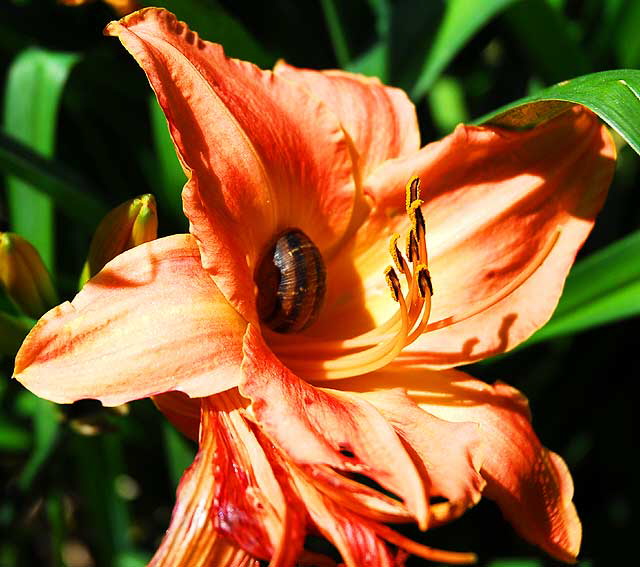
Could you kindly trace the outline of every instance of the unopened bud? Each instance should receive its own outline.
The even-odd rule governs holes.
[[[106,4],[110,5],[118,16],[124,16],[136,10],[140,9],[140,4],[134,0],[103,0]],[[79,6],[94,1],[92,0],[58,0],[59,3],[66,6]]]
[[[155,199],[152,194],[146,194],[125,202],[108,213],[100,223],[92,239],[87,260],[83,269],[80,279],[80,288],[89,279],[99,272],[108,262],[123,252],[141,244],[153,240],[157,237],[157,228],[158,224]]]
[[[33,318],[38,318],[59,302],[51,277],[36,249],[25,239],[14,233],[0,233],[0,282],[6,294],[23,313]]]

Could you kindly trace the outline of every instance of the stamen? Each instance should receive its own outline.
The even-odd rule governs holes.
[[[418,287],[420,291],[421,297],[424,298],[428,295],[433,295],[433,290],[430,276],[429,271],[425,265],[420,265],[417,271],[417,275]]]
[[[394,233],[391,238],[390,243],[389,250],[397,270],[405,275],[405,278],[410,279],[411,272],[407,263],[403,256],[398,248],[397,243],[400,237],[399,233]]]
[[[420,180],[417,176],[410,179],[405,188],[405,204],[406,210],[408,213],[412,203],[416,200],[420,198]]]
[[[393,268],[389,267],[385,272],[390,289],[394,298],[397,290],[397,300],[400,305],[401,326],[397,334],[389,340],[381,343],[367,350],[333,359],[321,361],[316,361],[305,359],[287,359],[288,365],[293,371],[303,376],[327,380],[337,379],[361,375],[371,372],[383,367],[396,358],[405,345],[404,340],[407,336],[410,329],[409,316],[405,299],[400,286],[399,280]],[[321,375],[317,376],[318,371]]]
[[[413,554],[431,561],[455,565],[473,564],[477,562],[477,557],[474,553],[456,552],[436,549],[422,545],[400,534],[391,528],[383,524],[375,523],[373,528],[379,536],[390,543]]]
[[[408,258],[409,262],[415,262],[419,261],[419,251],[418,244],[415,233],[413,229],[411,229],[408,234],[407,239],[406,254]]]
[[[523,272],[502,289],[464,313],[430,323],[433,287],[427,261],[426,236],[426,223],[420,207],[419,180],[414,177],[406,186],[407,211],[411,219],[411,226],[407,239],[407,261],[398,248],[399,234],[392,235],[389,246],[389,251],[395,267],[390,266],[383,272],[393,299],[399,304],[399,310],[380,326],[351,339],[322,341],[311,337],[299,336],[289,336],[286,341],[272,343],[276,351],[291,370],[310,380],[330,380],[362,375],[382,368],[396,358],[403,348],[416,340],[421,334],[463,321],[491,307],[519,288],[540,266],[550,254],[560,234],[560,229],[539,251]],[[400,280],[399,273],[404,275],[406,295]],[[469,554],[461,554],[468,560]]]
[[[399,302],[399,298],[401,294],[401,289],[400,282],[396,273],[394,269],[390,266],[385,269],[385,278],[392,294],[393,299],[397,302]]]

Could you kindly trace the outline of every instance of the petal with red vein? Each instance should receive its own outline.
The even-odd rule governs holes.
[[[506,517],[524,538],[539,546],[553,556],[564,561],[574,561],[579,550],[581,538],[581,525],[572,501],[573,489],[572,479],[562,459],[542,446],[531,426],[529,409],[525,397],[516,390],[500,382],[491,386],[459,371],[433,371],[396,365],[363,378],[331,383],[333,387],[350,387],[369,391],[402,384],[414,402],[430,414],[451,422],[473,422],[479,424],[484,456],[481,473],[487,482],[485,495],[496,500]]]
[[[224,537],[217,531],[214,521],[215,500],[217,481],[214,474],[214,463],[217,451],[216,412],[203,413],[203,423],[204,427],[199,450],[193,463],[183,476],[179,486],[170,526],[149,567],[174,567],[178,565],[188,565],[192,567],[208,567],[212,565],[223,567],[258,567],[259,562],[244,550]]]
[[[203,412],[215,412],[216,420],[207,426],[216,433],[218,446],[215,457],[215,475],[217,479],[214,516],[217,528],[223,535],[254,555],[263,559],[271,559],[273,567],[291,566],[302,548],[304,535],[304,525],[296,516],[299,511],[287,507],[285,496],[260,443],[240,412],[245,402],[237,394],[237,390],[203,399]],[[204,435],[206,426],[203,420],[202,430]]]
[[[343,127],[351,138],[358,153],[360,173],[363,180],[382,162],[418,151],[420,144],[420,136],[415,108],[405,92],[399,89],[383,85],[378,79],[338,70],[318,71],[296,68],[280,60],[274,69],[275,74],[303,84],[316,96],[322,99],[338,117]]]
[[[336,243],[349,225],[355,197],[355,190],[349,145],[337,119],[321,100],[311,96],[303,86],[262,70],[251,64],[226,57],[221,46],[205,42],[167,11],[149,7],[109,25],[105,33],[117,36],[144,69],[167,117],[172,137],[189,177],[183,196],[185,211],[191,222],[191,231],[199,241],[204,266],[214,277],[222,292],[246,318],[255,320],[253,273],[258,257],[278,232],[290,227],[301,228],[323,252]]]
[[[46,313],[26,338],[16,358],[15,377],[38,396],[60,403],[67,403],[86,398],[99,399],[104,405],[113,406],[135,399],[175,390],[197,397],[223,391],[238,383],[242,338],[246,323],[221,295],[208,273],[202,269],[195,240],[190,235],[175,235],[147,243],[123,253],[108,264],[98,275],[91,279],[71,303],[66,302]]]
[[[240,388],[241,393],[252,400],[251,410],[263,431],[298,465],[328,465],[341,470],[359,473],[369,477],[401,498],[409,511],[422,527],[426,527],[427,507],[425,488],[415,466],[393,429],[372,405],[352,394],[333,390],[316,388],[306,383],[291,372],[280,362],[266,345],[256,328],[249,324],[244,341],[243,379]]]
[[[353,513],[338,506],[327,496],[317,490],[309,480],[291,467],[290,473],[298,494],[304,504],[311,519],[320,531],[339,551],[347,567],[361,567],[365,565],[374,565],[378,567],[393,567],[397,565],[384,541],[378,537],[372,528],[371,523]]]

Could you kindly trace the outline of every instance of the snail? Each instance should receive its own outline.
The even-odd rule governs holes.
[[[326,288],[326,271],[320,251],[306,234],[298,228],[290,228],[277,235],[273,243],[268,247],[256,269],[254,279],[258,287],[257,308],[261,321],[272,330],[281,333],[299,332],[310,326],[317,318],[324,299]]]

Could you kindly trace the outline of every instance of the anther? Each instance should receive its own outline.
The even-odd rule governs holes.
[[[394,233],[390,240],[389,250],[396,268],[400,272],[404,273],[409,270],[406,262],[403,257],[398,248],[397,243],[400,237],[399,233]]]
[[[424,298],[427,296],[427,292],[431,296],[433,295],[433,291],[432,284],[429,272],[425,265],[419,265],[417,272],[417,279],[419,292],[421,297]]]
[[[412,204],[412,203],[420,197],[420,180],[418,177],[414,177],[409,180],[406,186],[406,209],[408,213]]]
[[[419,205],[414,210],[414,215],[416,228],[416,232],[418,241],[423,240],[426,236],[426,225],[422,211]]]
[[[418,244],[415,233],[412,228],[409,232],[407,239],[407,246],[406,253],[408,258],[410,262],[414,262],[418,261],[419,257],[419,249]]]
[[[385,278],[389,287],[391,291],[393,299],[398,303],[401,292],[401,287],[399,279],[393,267],[389,266],[385,269]]]

